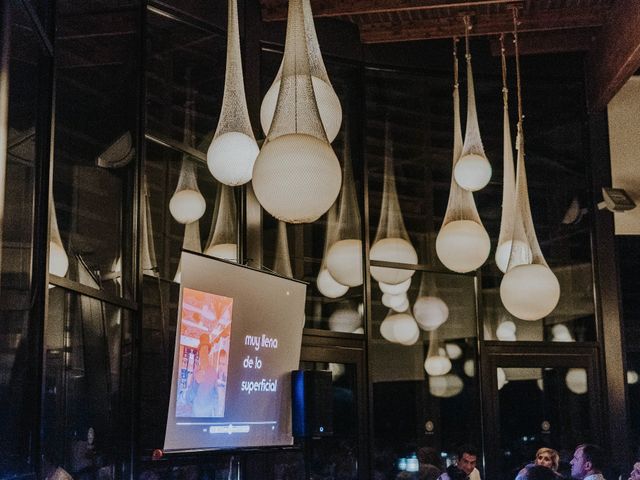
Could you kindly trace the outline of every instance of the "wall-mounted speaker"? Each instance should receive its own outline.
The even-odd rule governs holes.
[[[308,370],[297,370],[292,372],[292,429],[294,437],[306,437],[329,436],[333,434],[333,401],[332,376],[330,371]]]

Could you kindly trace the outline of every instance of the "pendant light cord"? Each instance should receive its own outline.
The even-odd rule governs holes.
[[[500,37],[501,57],[502,77],[502,81],[503,103],[505,108],[508,108],[508,98],[507,75],[507,68],[505,51],[504,42],[504,34],[501,34]]]
[[[458,39],[457,37],[453,37],[453,51],[454,73],[454,87],[456,90],[459,86],[459,75],[458,62],[457,47]]]
[[[521,82],[521,77],[519,53],[518,33],[517,29],[518,19],[518,13],[517,8],[513,8],[513,21],[514,29],[513,33],[514,37],[515,59],[516,63],[516,79],[517,91],[518,113],[518,135],[517,148],[522,148],[524,143],[523,136],[523,119],[524,119],[522,103]]]
[[[470,63],[471,57],[469,45],[469,32],[472,28],[470,21],[470,17],[467,15],[464,16],[465,32],[465,57],[468,63],[469,61]]]

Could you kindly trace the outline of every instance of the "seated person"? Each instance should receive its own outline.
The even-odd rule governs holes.
[[[419,476],[420,480],[436,480],[441,475],[442,471],[441,459],[437,452],[434,448],[425,446],[418,450],[417,455],[419,462]]]
[[[464,445],[459,449],[458,460],[457,464],[449,466],[443,474],[437,480],[480,480],[480,474],[476,467],[477,461],[477,450],[473,447],[469,445]]]
[[[535,466],[542,466],[548,468],[553,472],[556,479],[562,477],[557,472],[559,464],[559,455],[556,450],[544,447],[537,451],[534,462],[527,465],[520,471],[516,477],[516,480],[524,480],[528,478],[527,473],[528,470]]]

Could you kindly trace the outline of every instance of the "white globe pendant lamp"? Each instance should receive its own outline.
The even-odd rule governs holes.
[[[320,293],[327,298],[337,298],[347,293],[349,287],[338,282],[333,278],[326,265],[327,253],[336,240],[337,218],[337,205],[334,203],[326,214],[326,227],[325,240],[322,260],[316,280],[316,285]]]
[[[420,328],[426,331],[434,331],[448,320],[449,313],[449,309],[446,303],[440,298],[435,281],[435,275],[428,272],[422,272],[419,293],[413,306],[413,314]]]
[[[429,345],[427,355],[424,364],[425,371],[431,376],[440,376],[449,373],[452,367],[451,361],[448,357],[444,348],[441,348],[438,339],[438,334],[437,329],[430,331]]]
[[[49,203],[50,228],[49,237],[49,273],[60,277],[64,277],[67,275],[69,267],[69,259],[62,243],[58,225],[54,201],[51,195]]]
[[[341,284],[351,287],[355,287],[363,284],[363,254],[361,238],[361,220],[352,168],[349,135],[349,129],[345,127],[343,157],[343,179],[336,230],[336,239],[327,252],[326,265],[332,277]]]
[[[329,142],[333,142],[340,130],[342,119],[342,110],[340,101],[331,84],[324,63],[317,38],[311,6],[309,0],[302,0],[302,7],[304,19],[304,33],[306,38],[309,63],[309,72],[320,117]],[[262,101],[260,112],[260,118],[263,131],[267,135],[270,129],[276,108],[284,63],[283,59],[275,79]]]
[[[383,195],[380,216],[375,239],[371,247],[369,254],[371,261],[384,261],[397,263],[414,264],[418,262],[417,253],[411,242],[402,217],[395,182],[395,177],[393,167],[393,147],[389,135],[388,121],[385,125],[385,149]],[[397,285],[405,282],[413,276],[416,270],[374,266],[370,266],[370,272],[374,279],[389,285]]]
[[[508,382],[505,371],[502,367],[498,367],[496,372],[497,376],[497,382],[498,390],[501,390]]]
[[[259,151],[251,126],[247,108],[243,78],[238,21],[237,0],[228,0],[228,20],[225,83],[223,97],[223,103],[216,131],[207,152],[207,165],[213,176],[220,182],[226,185],[235,186],[244,184],[251,180],[254,164]]]
[[[469,31],[471,27],[468,16],[465,16],[465,33],[467,76],[467,120],[464,143],[460,157],[454,168],[454,177],[457,183],[464,189],[470,191],[476,191],[485,187],[491,178],[492,168],[485,154],[480,134],[477,115],[471,56],[469,48]]]
[[[490,239],[480,220],[473,197],[472,193],[460,187],[452,173],[450,190],[447,208],[442,226],[436,238],[436,253],[443,265],[454,272],[463,273],[469,272],[479,268],[487,260],[490,250]],[[453,97],[454,119],[453,172],[459,160],[463,149],[460,117],[460,106],[458,80],[458,67],[456,42],[454,38],[454,82]]]
[[[502,280],[500,287],[500,296],[503,304],[510,313],[520,319],[533,321],[548,316],[557,305],[560,295],[560,286],[558,280],[547,264],[541,251],[536,234],[531,213],[528,191],[525,164],[522,101],[520,83],[519,49],[517,31],[517,12],[514,8],[514,34],[517,84],[518,88],[518,121],[517,149],[518,155],[516,181],[515,219],[512,240],[514,246],[518,241],[527,244],[531,251],[531,264],[520,264],[516,249],[512,248],[507,271]]]
[[[580,395],[587,393],[588,389],[588,384],[587,373],[586,369],[582,368],[569,368],[565,377],[565,382],[567,387],[571,392],[575,394]]]
[[[397,313],[391,310],[390,310],[387,316],[380,325],[380,332],[383,337],[390,342],[401,344],[408,344],[412,341],[417,341],[416,333],[419,338],[419,329],[413,317],[408,313]]]
[[[352,333],[362,326],[362,318],[358,311],[351,306],[348,305],[342,306],[333,311],[329,318],[329,330],[336,332]]]
[[[275,114],[265,141],[254,165],[252,182],[255,195],[264,209],[276,218],[291,223],[306,223],[315,221],[330,208],[339,194],[342,178],[340,164],[328,141],[319,113],[311,82],[310,69],[304,26],[302,0],[290,0],[286,40],[281,79]]]
[[[234,193],[231,187],[220,183],[209,236],[204,252],[205,255],[211,256],[235,262],[238,262],[237,243],[237,238],[236,205]]]
[[[463,353],[463,351],[461,347],[456,343],[446,343],[444,348],[448,357],[453,360],[456,360],[462,357]]]
[[[440,376],[429,376],[429,393],[435,397],[442,398],[450,398],[459,395],[462,391],[464,387],[464,384],[462,380],[458,375],[452,374],[448,374]]]
[[[200,192],[197,182],[197,170],[196,165],[193,160],[186,155],[183,155],[177,187],[169,202],[169,210],[175,220],[180,223],[185,224],[193,223],[198,220],[204,215],[206,208],[206,203],[204,198]],[[183,140],[186,145],[193,147],[194,145],[193,123],[194,111],[194,93],[191,88],[190,81],[190,71],[187,74],[187,98],[185,102],[184,111],[185,109]]]
[[[401,283],[397,284],[387,284],[383,282],[378,283],[380,290],[384,293],[393,295],[397,295],[402,293],[406,293],[409,289],[411,285],[411,277],[405,281]]]
[[[516,332],[516,326],[514,322],[510,320],[503,320],[498,326],[496,330],[496,336],[498,340],[503,341],[517,341]]]
[[[201,253],[202,250],[200,234],[199,221],[196,221],[185,225],[182,249]],[[180,259],[174,278],[174,283],[181,283],[181,261]]]

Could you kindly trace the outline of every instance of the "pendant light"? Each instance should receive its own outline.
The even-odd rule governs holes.
[[[147,179],[145,174],[143,177],[143,194],[142,198],[143,204],[141,210],[141,228],[142,250],[141,263],[143,274],[158,277],[159,273],[158,266],[156,258],[153,234],[153,230]]]
[[[414,344],[420,338],[420,331],[413,317],[407,312],[397,313],[390,309],[387,316],[380,325],[380,332],[383,338],[391,342],[409,346]]]
[[[304,27],[302,0],[290,0],[283,67],[275,114],[267,136],[254,166],[253,185],[256,196],[263,208],[276,218],[291,223],[305,223],[315,221],[331,207],[339,193],[342,179],[340,164],[329,143],[318,112],[318,108],[312,87]]]
[[[418,296],[413,306],[413,311],[414,317],[420,328],[427,331],[434,331],[439,327],[448,319],[449,313],[449,309],[447,305],[438,295],[433,275],[423,271]]]
[[[333,88],[329,79],[320,49],[315,28],[312,10],[309,0],[302,0],[302,7],[304,19],[304,33],[306,38],[309,62],[309,71],[320,117],[329,142],[333,142],[339,132],[342,120],[342,110],[340,101]],[[284,62],[283,60],[273,82],[266,94],[261,105],[260,115],[262,128],[265,134],[268,134],[273,119],[279,92]]]
[[[180,173],[176,189],[170,200],[169,207],[171,213],[175,220],[183,224],[193,223],[202,217],[206,209],[206,203],[198,187],[197,180],[196,165],[187,155],[183,155]],[[187,76],[188,92],[185,104],[184,135],[183,133],[184,143],[191,147],[194,147],[193,120],[194,115],[193,102],[193,92],[190,86],[190,72]]]
[[[424,363],[424,368],[428,375],[433,376],[440,376],[449,373],[452,367],[451,362],[444,349],[439,347],[437,329],[430,331],[429,349],[428,350],[427,357]]]
[[[244,184],[251,180],[254,164],[259,151],[251,126],[247,108],[243,78],[238,19],[237,0],[228,0],[228,22],[225,81],[222,107],[216,131],[207,152],[207,162],[209,170],[218,181],[226,185],[235,186]]]
[[[436,238],[436,254],[444,266],[453,271],[460,273],[465,273],[479,268],[486,260],[490,252],[490,239],[482,224],[476,208],[472,193],[460,187],[455,178],[455,168],[460,159],[463,147],[460,117],[457,47],[457,38],[453,40],[454,73],[453,103],[454,113],[454,130],[453,163],[450,191],[447,208],[442,226]]]
[[[236,205],[234,193],[231,187],[221,184],[219,188],[213,215],[209,238],[204,253],[207,255],[235,262],[238,260],[237,251],[237,236]]]
[[[588,382],[587,373],[586,369],[582,368],[569,368],[565,377],[565,382],[567,387],[571,392],[575,394],[580,395],[584,394],[588,392]]]
[[[389,136],[388,119],[385,123],[385,144],[383,194],[380,217],[375,238],[370,250],[370,260],[375,261],[383,261],[410,264],[416,264],[418,260],[417,253],[411,242],[402,217],[395,182],[393,163],[393,146]],[[405,282],[413,276],[415,270],[374,266],[370,267],[371,274],[376,281],[391,285],[395,285]]]
[[[285,277],[292,278],[293,274],[291,264],[286,223],[278,220],[278,228],[276,244],[276,253],[273,267],[273,271]]]
[[[408,291],[411,285],[411,278],[408,278],[407,280],[398,284],[388,284],[383,282],[379,282],[378,285],[383,294],[398,295],[404,293]]]
[[[499,238],[495,254],[496,264],[500,271],[506,273],[512,249],[514,253],[514,262],[521,264],[531,263],[531,251],[528,244],[518,241],[514,244],[512,240],[515,218],[515,178],[512,145],[511,138],[509,116],[506,60],[504,44],[504,37],[502,33],[500,37],[501,53],[502,75],[503,109],[503,184],[502,209]]]
[[[464,16],[465,34],[467,77],[467,119],[464,144],[460,158],[454,169],[454,175],[456,180],[461,187],[470,191],[476,191],[485,187],[490,180],[492,171],[490,163],[486,157],[482,143],[478,122],[475,98],[475,92],[469,44],[469,31],[471,27],[468,16]]]
[[[503,341],[517,341],[516,332],[517,328],[514,322],[503,318],[502,320],[496,329],[496,336],[498,340]]]
[[[68,271],[69,265],[69,259],[62,243],[58,225],[54,201],[51,195],[49,203],[50,229],[49,238],[49,273],[50,273],[59,277],[65,277]]]
[[[196,221],[189,224],[186,224],[185,227],[182,248],[184,250],[188,250],[200,253],[202,252],[200,233],[199,221]],[[174,278],[174,283],[181,283],[181,261],[180,259]]]
[[[429,376],[429,391],[431,395],[441,398],[450,398],[459,395],[462,391],[464,387],[463,381],[458,375],[452,374],[448,374],[440,376]]]
[[[512,248],[507,271],[502,280],[500,287],[500,295],[503,305],[512,315],[523,320],[538,320],[550,314],[558,303],[560,295],[560,287],[557,278],[548,266],[540,249],[536,235],[531,213],[527,185],[525,162],[521,84],[517,27],[517,11],[514,7],[514,36],[517,80],[518,103],[517,168],[515,213],[516,217],[512,238],[513,246],[520,242],[526,244],[531,251],[531,264],[521,264],[521,257],[516,249]]]
[[[361,218],[358,203],[352,167],[348,127],[344,130],[343,179],[335,241],[327,253],[326,265],[332,277],[341,284],[351,287],[355,287],[363,284],[363,271],[362,260],[363,254],[361,236]]]
[[[349,287],[337,282],[330,273],[326,265],[327,253],[329,248],[334,244],[337,226],[337,207],[335,203],[333,204],[327,213],[326,218],[326,230],[323,256],[319,272],[316,281],[317,288],[322,295],[328,298],[337,298],[347,293]]]
[[[345,305],[340,307],[333,311],[328,320],[329,328],[332,331],[338,332],[353,333],[362,326],[362,317],[358,311],[351,305],[345,301]]]
[[[407,294],[405,293],[396,294],[396,295],[385,293],[382,297],[381,301],[383,305],[399,313],[404,312],[408,310],[410,305]]]

